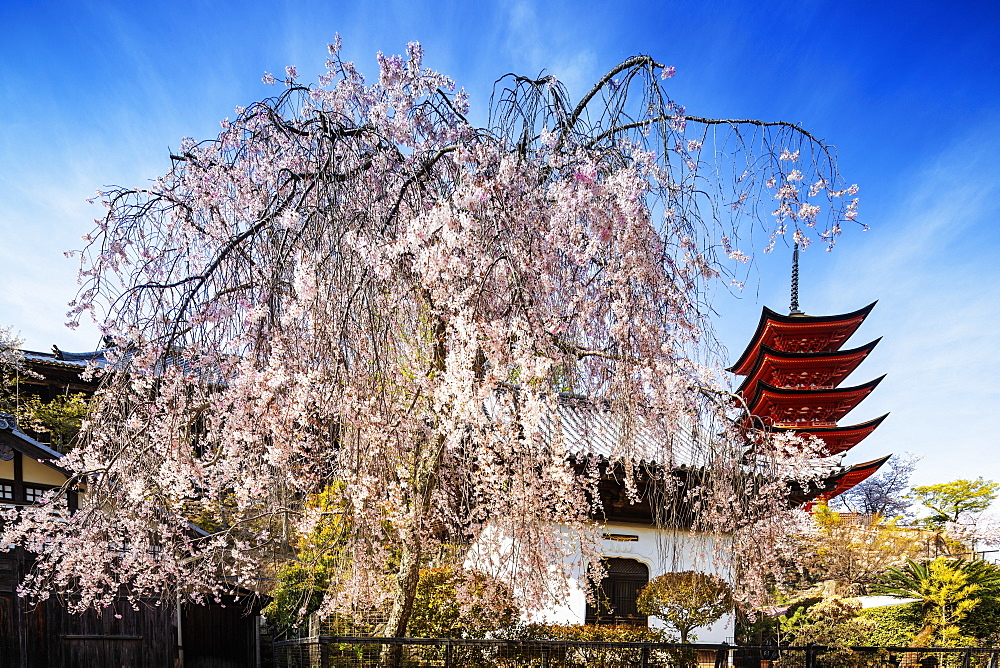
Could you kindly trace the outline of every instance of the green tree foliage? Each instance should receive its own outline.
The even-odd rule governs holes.
[[[942,484],[913,487],[911,491],[914,498],[935,513],[924,521],[932,527],[940,529],[948,522],[958,522],[963,516],[973,513],[981,512],[987,509],[997,497],[1000,484],[979,477],[974,480],[961,479]]]
[[[351,522],[344,512],[341,484],[334,484],[310,499],[305,511],[314,517],[313,530],[295,540],[296,556],[277,571],[271,603],[262,611],[281,634],[300,625],[312,613],[317,611],[323,598],[345,579],[344,569],[350,567],[350,557],[345,552],[345,534],[351,530]],[[510,627],[518,615],[510,586],[483,573],[451,566],[421,569],[407,635],[418,637],[479,637]],[[347,635],[364,635],[376,632],[378,623],[384,620],[388,610],[379,610],[373,601],[372,609],[358,611],[354,617],[335,615],[323,624]],[[397,556],[390,548],[387,552],[386,574],[395,569]]]
[[[889,569],[875,588],[880,593],[919,599],[924,629],[921,633],[934,643],[945,645],[962,645],[976,640],[969,634],[990,633],[989,625],[983,627],[983,617],[972,615],[977,608],[992,609],[1000,594],[1000,568],[982,561],[969,561],[940,557],[927,562],[908,561],[903,567]]]
[[[887,568],[900,565],[908,558],[916,558],[922,552],[921,531],[898,526],[896,520],[875,515],[860,523],[846,520],[841,514],[832,510],[825,504],[818,504],[813,513],[817,531],[795,536],[793,540],[794,558],[788,560],[783,585],[788,589],[800,592],[800,597],[822,585],[828,595],[855,595],[876,581]]]
[[[344,568],[344,562],[342,558],[343,535],[349,528],[349,523],[344,516],[340,485],[331,485],[310,499],[305,510],[315,516],[314,530],[295,540],[296,557],[278,569],[271,602],[264,608],[263,613],[281,634],[296,627],[310,614],[317,610],[321,601]]]
[[[20,427],[47,441],[57,449],[64,453],[79,432],[88,409],[88,397],[83,393],[68,393],[57,396],[50,401],[43,401],[39,396],[31,394],[23,395],[19,394],[19,377],[27,376],[40,377],[25,366],[23,352],[19,349],[23,342],[8,328],[0,327],[0,413],[14,414]]]
[[[511,589],[507,584],[479,571],[467,570],[454,566],[421,569],[412,613],[408,627],[408,635],[416,637],[465,638],[481,638],[510,628],[519,612],[513,601]]]
[[[29,430],[39,435],[59,451],[66,452],[80,431],[82,423],[87,414],[89,402],[87,395],[83,393],[70,393],[57,396],[50,401],[43,401],[35,394],[16,402],[10,401],[9,411],[15,415],[21,428]]]
[[[728,583],[714,575],[693,571],[666,573],[653,579],[640,593],[637,600],[637,608],[641,613],[656,616],[678,631],[682,643],[686,643],[692,629],[712,623],[733,610],[732,592]]]

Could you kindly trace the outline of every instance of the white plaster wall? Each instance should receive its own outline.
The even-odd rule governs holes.
[[[648,526],[622,523],[608,523],[602,530],[602,534],[618,534],[637,537],[629,541],[602,539],[600,547],[603,556],[635,559],[649,567],[650,579],[667,572],[691,570],[714,573],[728,579],[728,574],[717,567],[716,547],[725,550],[725,544],[716,544],[727,539],[683,531],[671,531]],[[579,549],[574,554],[567,555],[563,564],[568,574],[566,580],[557,583],[559,568],[550,569],[553,580],[552,593],[544,600],[539,602],[539,609],[526,612],[525,621],[568,625],[585,623],[586,603],[584,565]],[[516,590],[518,584],[512,574],[510,564],[517,553],[517,546],[511,538],[487,532],[482,541],[471,549],[465,562],[465,567],[478,569],[510,582]],[[734,642],[734,617],[730,613],[708,627],[700,627],[692,632],[697,642],[711,643]],[[661,629],[665,626],[661,620],[650,616],[650,625]]]
[[[717,574],[728,580],[728,573],[719,568],[717,549],[724,550],[726,546],[720,542],[727,539],[692,532],[666,530],[648,526],[622,523],[607,523],[602,533],[636,536],[635,541],[601,540],[602,556],[634,559],[648,566],[651,579],[668,572],[691,570]],[[709,643],[734,642],[734,615],[728,614],[710,626],[697,628],[691,633],[697,642]],[[658,617],[650,616],[650,627],[662,628],[666,626]],[[581,612],[581,622],[585,612]]]

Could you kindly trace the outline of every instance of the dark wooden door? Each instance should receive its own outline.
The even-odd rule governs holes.
[[[256,664],[256,632],[257,618],[241,605],[231,601],[226,605],[201,606],[197,605],[186,605],[183,609],[183,628],[185,668],[253,668]]]
[[[19,651],[14,621],[14,604],[13,595],[5,593],[0,593],[0,668],[19,668]]]
[[[649,571],[647,566],[634,559],[610,558],[605,561],[606,576],[602,581],[596,593],[597,605],[587,604],[586,623],[606,625],[617,624],[648,625],[648,617],[639,613],[636,604],[639,592],[649,583]]]

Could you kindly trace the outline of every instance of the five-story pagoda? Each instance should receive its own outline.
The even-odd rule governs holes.
[[[851,449],[878,427],[886,415],[861,423],[839,426],[838,422],[855,407],[877,386],[884,376],[859,385],[844,387],[840,386],[877,345],[880,339],[858,347],[843,349],[844,345],[867,317],[875,303],[849,313],[826,316],[810,316],[800,311],[798,303],[798,247],[793,252],[792,290],[791,307],[788,315],[782,315],[764,306],[758,326],[750,342],[740,357],[728,370],[744,378],[736,392],[745,409],[748,426],[767,431],[788,432],[813,436],[823,441],[830,455],[840,455]],[[887,460],[887,456],[875,460],[836,470],[827,478],[825,486],[807,497],[828,500],[844,492],[873,474]]]

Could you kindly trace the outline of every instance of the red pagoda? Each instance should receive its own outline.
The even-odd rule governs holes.
[[[878,427],[886,415],[861,423],[839,427],[838,422],[855,407],[877,386],[884,376],[860,385],[841,387],[841,383],[872,351],[880,339],[856,348],[841,349],[873,309],[875,302],[851,313],[827,316],[808,316],[798,309],[798,247],[793,252],[792,295],[790,314],[784,316],[764,306],[757,329],[745,351],[728,370],[745,378],[736,391],[746,411],[747,426],[774,432],[793,432],[817,437],[824,442],[830,455],[846,453]],[[837,470],[829,475],[823,488],[807,495],[801,501],[829,500],[858,484],[876,472],[889,456]]]

